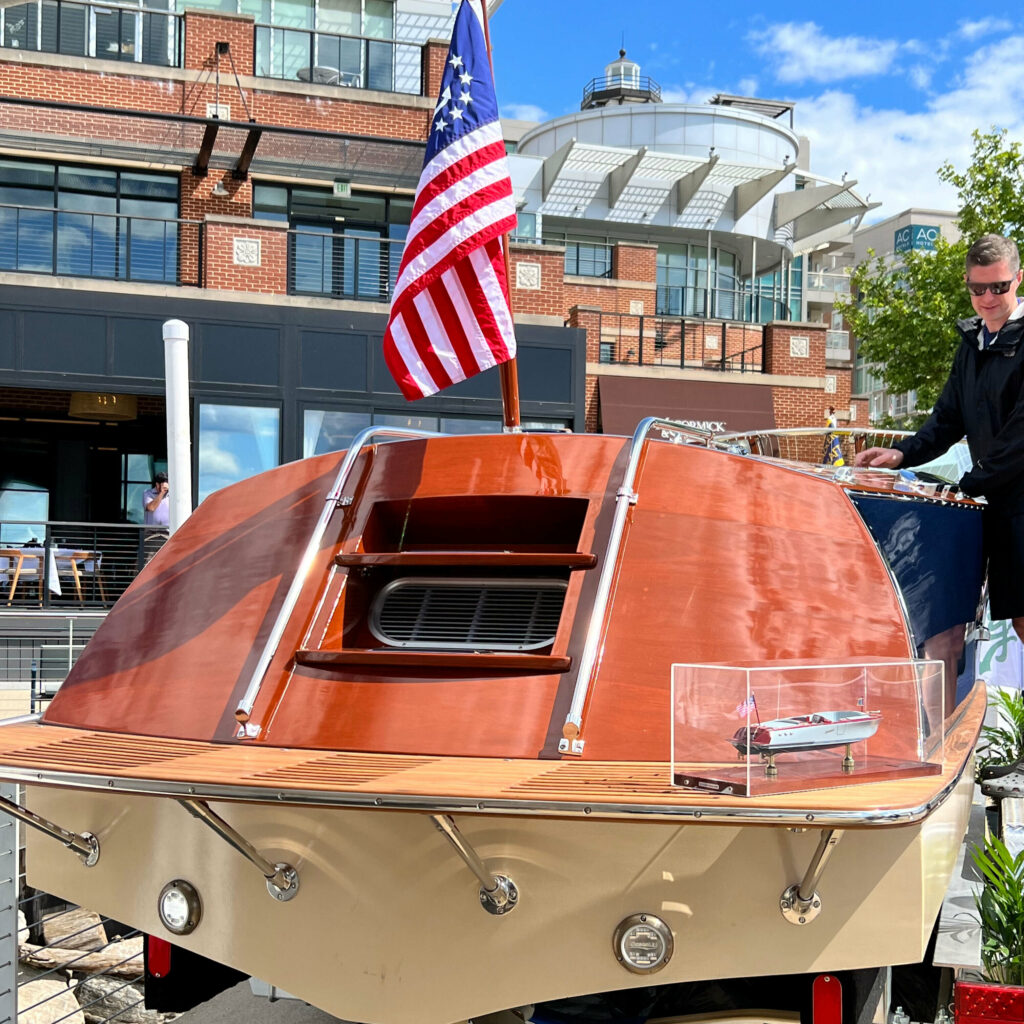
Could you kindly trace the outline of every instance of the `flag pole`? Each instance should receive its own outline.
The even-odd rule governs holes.
[[[517,356],[499,365],[504,427],[506,432],[519,432],[521,428]],[[510,234],[505,232],[501,239],[505,271],[505,289],[510,315],[512,315],[511,290],[510,246]],[[489,31],[488,0],[480,0],[485,43],[493,81],[494,74],[493,61]]]

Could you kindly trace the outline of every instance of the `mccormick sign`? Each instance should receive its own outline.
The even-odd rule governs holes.
[[[934,250],[936,241],[941,233],[940,227],[933,225],[909,225],[897,230],[894,234],[894,249],[896,253],[912,250]]]

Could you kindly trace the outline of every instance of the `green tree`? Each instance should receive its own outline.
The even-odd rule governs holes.
[[[1024,240],[1024,159],[1020,143],[1008,141],[1006,131],[994,128],[986,133],[974,131],[972,156],[968,167],[960,173],[948,162],[937,171],[940,179],[956,187],[959,200],[958,225],[963,241],[951,244],[940,237],[933,252],[909,251],[894,263],[873,254],[855,269],[851,278],[851,299],[837,304],[858,342],[858,350],[893,394],[916,389],[920,408],[932,406],[948,374],[958,340],[954,325],[957,319],[974,314],[963,283],[964,260],[969,243],[984,233],[995,232]]]

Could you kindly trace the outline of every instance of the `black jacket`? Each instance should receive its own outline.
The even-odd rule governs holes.
[[[893,446],[904,453],[904,466],[911,467],[935,458],[966,435],[973,462],[973,468],[960,480],[960,489],[971,496],[984,495],[992,506],[1011,513],[1024,512],[1024,317],[1007,321],[987,350],[979,350],[977,341],[982,322],[980,316],[959,321],[956,326],[962,338],[948,379],[929,419],[915,435]]]

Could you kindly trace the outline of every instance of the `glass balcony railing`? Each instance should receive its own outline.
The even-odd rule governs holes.
[[[255,75],[265,77],[310,82],[314,84],[415,94],[421,93],[421,63],[422,47],[418,44],[286,27],[257,24],[255,28]]]
[[[137,5],[99,4],[61,0],[34,0],[28,4],[0,5],[0,46],[31,51],[89,57],[170,67],[182,67],[183,45],[183,19],[181,14]]]
[[[811,272],[806,275],[805,281],[808,293],[817,292],[828,292],[836,294],[850,294],[850,276],[841,273]]]
[[[23,206],[0,205],[0,270],[170,284],[197,283],[192,280],[182,281],[180,265],[181,235],[193,232],[200,248],[202,239],[201,224],[195,221],[154,219],[146,217]]]

